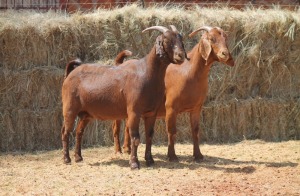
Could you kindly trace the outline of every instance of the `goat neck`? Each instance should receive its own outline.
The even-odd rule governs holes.
[[[163,80],[166,70],[167,66],[170,64],[170,60],[169,59],[166,55],[160,56],[156,54],[156,50],[155,47],[153,47],[149,54],[144,58],[146,59],[147,73],[148,77],[150,77],[156,80],[159,79],[159,81],[163,82]]]
[[[202,57],[201,52],[200,43],[198,43],[192,50],[189,54],[190,60],[189,62],[190,66],[190,74],[189,72],[190,77],[194,78],[198,78],[200,76],[208,76],[210,69],[211,66],[214,61],[210,57],[207,61]]]

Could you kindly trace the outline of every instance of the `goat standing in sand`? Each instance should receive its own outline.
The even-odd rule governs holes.
[[[153,130],[158,109],[164,98],[164,78],[167,67],[170,63],[175,63],[179,64],[183,63],[186,56],[181,36],[175,27],[171,25],[171,30],[165,27],[159,26],[150,27],[142,31],[157,30],[163,33],[157,37],[155,45],[150,52],[143,59],[134,59],[126,61],[123,66],[99,66],[99,64],[82,64],[72,71],[69,74],[64,81],[62,88],[62,95],[64,123],[61,130],[64,159],[65,164],[71,162],[69,154],[69,134],[73,128],[75,119],[78,115],[79,121],[76,130],[75,159],[76,162],[83,160],[81,154],[81,141],[84,129],[91,119],[110,120],[115,120],[127,118],[131,141],[131,148],[130,165],[132,169],[139,168],[139,162],[137,156],[137,150],[140,142],[139,127],[140,118],[143,118],[145,122],[147,138],[152,138]],[[154,162],[151,153],[145,154],[147,165],[151,165]],[[151,143],[147,145],[151,147]]]
[[[184,112],[188,112],[190,115],[190,119],[193,141],[193,153],[194,159],[198,162],[203,159],[199,146],[199,130],[200,112],[208,92],[208,77],[211,65],[216,61],[224,63],[230,66],[234,66],[234,62],[228,49],[226,41],[227,41],[227,37],[224,31],[218,27],[214,27],[204,26],[192,32],[189,36],[191,37],[201,31],[205,32],[202,36],[199,42],[188,54],[189,61],[185,60],[183,64],[179,65],[173,63],[168,66],[164,80],[165,84],[165,106],[163,103],[158,111],[157,117],[165,117],[166,123],[166,128],[168,132],[168,157],[170,161],[178,161],[178,157],[176,155],[174,146],[175,142],[176,124],[177,115]],[[126,126],[124,143],[123,147],[125,151],[130,152],[130,142],[128,139],[128,130]],[[115,141],[119,142],[119,136],[120,120],[114,122],[114,129]],[[150,151],[145,153],[151,153],[151,146],[147,146],[146,142],[146,150]],[[146,133],[146,140],[151,140],[151,138],[147,138],[149,136]]]

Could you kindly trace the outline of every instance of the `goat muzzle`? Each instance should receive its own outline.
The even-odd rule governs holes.
[[[230,56],[228,60],[227,59],[226,64],[232,67],[235,65],[233,58]]]
[[[219,59],[221,62],[226,64],[230,66],[234,66],[234,61],[231,55],[228,50],[229,49],[223,49],[225,50],[221,50],[218,54],[219,55],[217,55]]]
[[[187,54],[183,51],[179,52],[175,52],[174,55],[174,63],[179,64],[183,63],[185,59],[186,55]]]
[[[230,57],[229,53],[227,49],[223,49],[225,50],[220,50],[217,55],[220,61],[225,63],[226,62],[228,61]]]

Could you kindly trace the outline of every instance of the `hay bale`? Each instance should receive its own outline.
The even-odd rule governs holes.
[[[53,109],[43,109],[35,110],[16,108],[1,108],[0,124],[3,129],[3,132],[1,132],[1,151],[30,150],[41,150],[57,148],[61,146],[61,142],[60,129],[62,123],[61,108],[57,107]]]
[[[15,108],[1,108],[0,122],[1,128],[0,137],[0,151],[7,151],[24,150],[28,151],[39,150],[46,150],[50,149],[61,148],[61,127],[63,121],[61,108],[60,106],[53,109],[41,109],[35,110]],[[95,145],[113,145],[113,139],[111,125],[111,121],[92,121],[87,127],[84,134],[82,143],[84,147]],[[70,136],[70,147],[74,146],[75,142],[75,131],[74,129]]]
[[[259,138],[268,141],[279,141],[293,139],[298,139],[300,135],[300,122],[299,117],[300,101],[278,101],[258,99],[253,100],[235,101],[220,103],[208,104],[203,108],[200,126],[201,142],[236,142],[245,139],[255,139]],[[14,150],[40,150],[57,148],[61,148],[61,140],[60,133],[62,122],[62,118],[61,107],[59,106],[51,110],[47,109],[32,110],[28,109],[12,108],[1,108],[0,122],[1,128],[0,137],[1,135],[0,143],[1,151]],[[87,126],[83,139],[83,146],[102,145],[113,145],[113,139],[111,125],[111,121],[97,121],[95,120]],[[191,142],[191,132],[189,124],[189,119],[187,114],[181,114],[178,119],[177,124],[178,129],[177,136],[177,142]],[[157,120],[155,128],[155,132],[153,142],[157,144],[167,142],[167,134],[165,128],[165,122],[162,120]],[[140,125],[141,142],[145,142],[144,127],[143,121]],[[75,142],[75,132],[72,132],[70,140],[73,146]],[[121,129],[124,130],[124,123]],[[123,141],[123,132],[121,140]]]
[[[95,120],[88,124],[88,125],[85,130],[82,143],[84,147],[85,146],[89,146],[98,145],[105,146],[109,146],[113,145],[113,140],[112,125],[112,121],[103,121]],[[72,140],[73,142],[74,145],[75,143],[75,138]],[[74,138],[75,136],[75,134],[74,133]]]
[[[0,15],[0,23],[4,23],[0,31],[0,40],[4,46],[0,52],[1,56],[5,57],[3,63],[3,67],[11,69],[29,69],[36,66],[53,66],[63,68],[66,62],[72,58],[79,57],[86,61],[94,61],[100,58],[106,61],[115,57],[117,53],[124,49],[130,49],[134,51],[141,51],[134,54],[143,57],[152,46],[155,36],[153,36],[149,40],[149,34],[145,35],[141,33],[143,29],[151,25],[169,25],[168,21],[174,24],[180,24],[182,30],[191,30],[189,23],[183,25],[181,21],[187,18],[185,15],[177,15],[181,12],[177,9],[176,13],[162,9],[142,10],[135,5],[120,9],[112,10],[99,10],[89,14],[76,14],[69,16],[61,14],[49,12],[44,14],[32,12],[9,12]]]
[[[299,107],[299,101],[288,101],[256,98],[258,99],[251,99],[239,101],[237,100],[221,103],[211,103],[203,108],[203,117],[201,122],[201,126],[203,131],[203,141],[228,142],[235,142],[244,139],[255,139],[259,138],[268,141],[279,141],[299,138],[300,131],[299,126],[299,115],[296,111]]]
[[[294,12],[278,9],[263,10],[257,9],[248,9],[243,11],[226,8],[203,8],[195,6],[186,10],[181,7],[153,7],[146,9],[141,9],[136,4],[117,9],[109,10],[99,9],[89,13],[77,13],[70,15],[52,12],[42,13],[22,11],[9,11],[0,13],[0,106],[0,146],[2,151],[23,149],[27,150],[56,148],[60,147],[61,109],[61,85],[65,65],[71,59],[79,57],[85,62],[93,62],[112,63],[118,52],[124,49],[132,50],[136,58],[143,57],[151,48],[158,33],[141,33],[146,27],[157,25],[167,26],[171,24],[175,25],[183,34],[186,49],[190,50],[199,40],[200,34],[190,39],[187,36],[191,31],[203,25],[219,26],[228,32],[228,45],[237,65],[233,68],[217,63],[211,68],[209,79],[209,94],[203,109],[203,115],[201,119],[202,141],[217,142],[239,141],[243,139],[262,139],[276,141],[291,139],[299,139],[300,124],[299,120],[300,74],[299,64],[300,42],[299,30],[300,22],[299,12]],[[84,146],[97,145],[112,145],[111,121],[104,122],[96,121],[88,125],[84,138]],[[191,141],[191,133],[187,114],[183,114],[178,117],[178,131],[177,142]],[[158,120],[155,127],[154,142],[167,142],[167,137],[164,120]],[[141,137],[144,142],[144,127],[141,121]]]
[[[245,12],[238,11],[228,12],[227,18],[231,18],[237,23],[232,26],[233,30],[229,34],[229,38],[234,44],[233,50],[236,66],[232,69],[225,69],[225,72],[218,67],[213,67],[210,78],[211,86],[209,100],[229,100],[234,97],[238,99],[245,99],[252,97],[284,98],[288,96],[295,97],[298,92],[296,89],[299,84],[299,70],[295,70],[300,59],[295,57],[295,44],[300,43],[300,37],[295,35],[300,32],[297,26],[299,23],[298,14],[293,12],[278,10],[280,11],[268,10],[264,11],[260,10],[248,10]],[[239,21],[235,20],[240,17]],[[226,15],[223,13],[221,16]],[[226,22],[226,18],[223,20]]]
[[[51,108],[61,105],[61,89],[64,70],[53,67],[36,67],[29,70],[18,71],[14,71],[6,69],[0,69],[0,76],[1,80],[0,87],[0,92],[2,95],[0,102],[0,106],[23,108],[28,108],[36,110],[39,109]]]

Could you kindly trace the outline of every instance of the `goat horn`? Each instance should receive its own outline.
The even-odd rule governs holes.
[[[202,30],[204,30],[208,32],[213,28],[209,26],[203,26],[201,27],[189,34],[190,39],[192,37],[197,33]]]
[[[157,30],[163,33],[167,32],[169,29],[165,27],[161,26],[154,26],[147,28],[142,31],[143,34],[145,31],[152,30]]]
[[[173,32],[178,33],[179,33],[177,29],[174,25],[170,25],[171,28]]]

